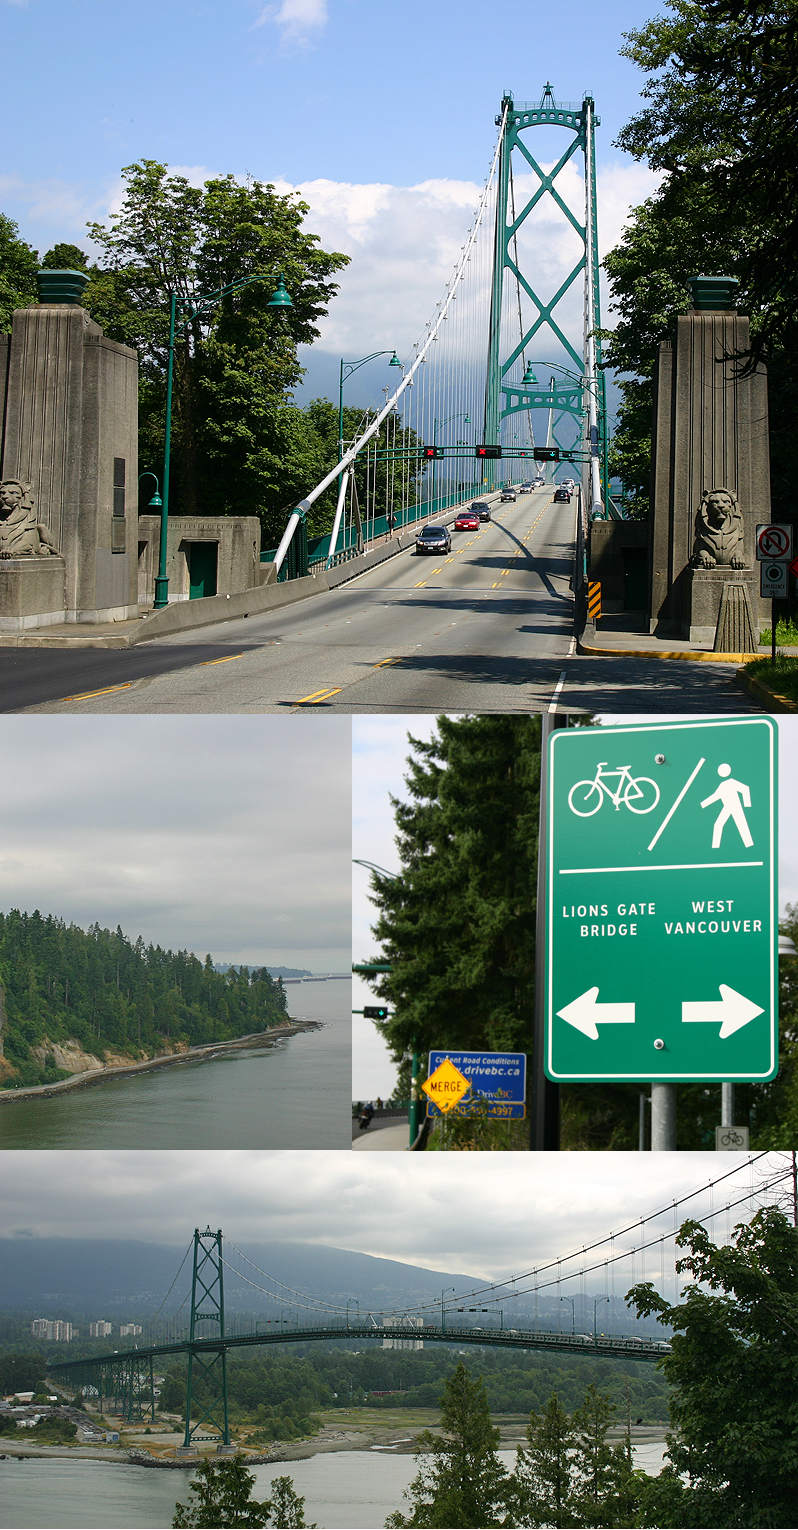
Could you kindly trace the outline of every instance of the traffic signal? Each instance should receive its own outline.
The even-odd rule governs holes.
[[[425,459],[440,459],[444,457],[444,449],[436,446],[427,446],[423,448],[422,454]]]
[[[534,456],[535,460],[544,462],[560,460],[560,450],[556,447],[536,447],[534,450]]]
[[[363,1014],[365,1018],[384,1020],[388,1018],[388,1010],[387,1006],[364,1006]]]
[[[481,444],[476,446],[475,450],[475,454],[478,459],[500,459],[502,455],[502,446]]]

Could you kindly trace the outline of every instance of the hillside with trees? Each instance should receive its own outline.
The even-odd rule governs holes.
[[[0,916],[0,979],[5,991],[5,1021],[1,1032],[0,1081],[5,1088],[41,1084],[69,1075],[57,1067],[52,1048],[70,1042],[102,1060],[105,1051],[122,1054],[133,1061],[179,1048],[218,1042],[264,1031],[287,1019],[287,1000],[280,980],[273,979],[265,968],[216,970],[209,954],[203,961],[188,951],[173,952],[95,924],[85,931],[54,916],[13,910]]]

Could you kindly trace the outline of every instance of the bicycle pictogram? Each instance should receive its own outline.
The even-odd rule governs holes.
[[[724,1149],[742,1148],[746,1146],[746,1140],[744,1135],[735,1128],[728,1128],[723,1131],[720,1136],[720,1146]]]
[[[610,799],[618,811],[622,804],[635,814],[647,814],[656,807],[660,797],[659,787],[652,779],[644,777],[633,778],[629,765],[605,771],[606,762],[599,762],[594,779],[579,781],[569,791],[568,802],[572,812],[581,817],[591,816],[598,812],[606,797]],[[618,776],[617,788],[613,790],[608,783],[608,777]]]

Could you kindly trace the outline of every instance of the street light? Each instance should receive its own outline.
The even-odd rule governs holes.
[[[347,1330],[349,1327],[349,1307],[354,1304],[358,1309],[358,1317],[359,1315],[359,1299],[348,1299],[346,1305],[346,1322]]]
[[[570,1302],[572,1309],[572,1335],[575,1335],[575,1320],[574,1299],[564,1297],[560,1297],[560,1302]]]
[[[449,1292],[456,1292],[456,1288],[452,1287],[450,1288],[443,1288],[441,1295],[441,1323],[442,1331],[445,1331],[445,1315],[444,1296]]]
[[[469,413],[460,412],[453,415],[442,420],[433,419],[433,450],[436,444],[437,429],[457,419],[462,419],[465,424],[471,424]],[[432,464],[432,492],[431,501],[434,505],[435,495],[436,460],[433,455]]]
[[[390,366],[402,367],[395,348],[391,348],[373,353],[355,362],[345,362],[343,357],[340,362],[339,395],[339,429],[338,434],[339,462],[344,455],[343,436],[343,386],[345,381],[364,364],[382,355],[391,354]]]
[[[594,1331],[593,1335],[594,1339],[594,1344],[597,1344],[597,1319],[596,1315],[597,1311],[597,1305],[603,1302],[609,1303],[610,1299],[607,1295],[606,1297],[594,1298]]]
[[[158,574],[155,580],[154,609],[162,609],[168,604],[168,578],[166,574],[170,463],[171,451],[171,422],[175,340],[194,320],[228,296],[255,282],[274,279],[273,273],[261,273],[248,278],[243,278],[211,293],[194,299],[180,298],[173,290],[170,295],[170,317],[167,380],[166,417],[162,483],[163,487]],[[294,307],[282,274],[278,272],[276,289],[267,306],[279,310]]]

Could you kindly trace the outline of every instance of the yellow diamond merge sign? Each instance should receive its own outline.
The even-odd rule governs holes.
[[[446,1113],[461,1100],[471,1087],[470,1082],[447,1057],[437,1068],[422,1086],[429,1098],[442,1112]]]

